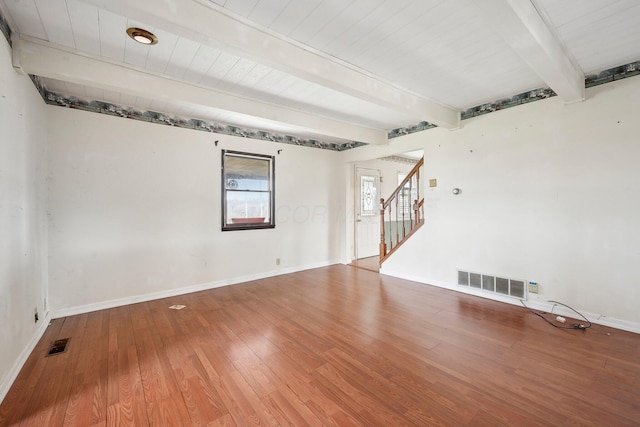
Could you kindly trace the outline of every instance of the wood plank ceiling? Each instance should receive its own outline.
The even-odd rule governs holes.
[[[26,73],[39,76],[45,90],[66,99],[103,102],[138,111],[149,111],[338,144],[354,141],[377,144],[386,143],[389,130],[425,122],[452,129],[459,127],[461,110],[548,86],[569,103],[583,100],[585,75],[640,60],[640,3],[635,0],[391,0],[165,0],[0,0],[0,11],[13,32],[14,65]],[[151,47],[131,40],[125,32],[128,27],[146,28],[158,37],[159,43]]]

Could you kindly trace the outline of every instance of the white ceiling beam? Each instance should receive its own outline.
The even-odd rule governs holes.
[[[14,65],[19,67],[27,73],[44,77],[157,100],[209,107],[256,117],[300,128],[331,137],[374,144],[384,144],[389,143],[386,130],[368,128],[311,114],[279,105],[237,96],[221,91],[178,81],[137,69],[131,66],[93,57],[64,48],[33,39],[22,38],[14,41],[14,52],[18,53]]]
[[[233,51],[258,62],[300,78],[381,106],[399,111],[410,115],[418,120],[423,120],[448,129],[460,128],[460,115],[459,111],[411,93],[353,66],[294,42],[280,37],[234,18],[216,9],[209,0],[177,0],[169,1],[147,0],[81,0],[99,8],[146,23],[200,43]]]
[[[531,0],[486,0],[479,2],[474,2],[484,18],[502,38],[556,94],[562,98],[567,104],[585,100],[584,73],[573,62],[565,52],[562,45],[548,27],[544,19]]]

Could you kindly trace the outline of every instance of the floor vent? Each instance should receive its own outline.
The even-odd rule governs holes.
[[[53,341],[45,357],[48,357],[53,355],[60,354],[66,352],[70,338],[63,338],[65,339],[61,339]]]
[[[506,278],[502,277],[464,271],[458,269],[458,285],[477,289],[493,293],[512,297],[520,299],[526,299],[526,281]]]

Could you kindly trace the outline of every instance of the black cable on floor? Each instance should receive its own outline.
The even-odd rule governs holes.
[[[546,322],[552,326],[556,328],[563,329],[573,329],[584,330],[588,329],[592,327],[592,323],[583,315],[576,310],[569,306],[565,304],[555,301],[548,301],[548,302],[563,306],[569,309],[580,316],[589,325],[584,325],[580,323],[574,323],[569,326],[561,326],[554,323],[545,317],[541,314],[533,310],[526,305],[523,300],[520,300],[522,305],[529,311],[534,314],[541,318]]]

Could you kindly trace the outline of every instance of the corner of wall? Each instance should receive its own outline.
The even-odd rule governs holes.
[[[46,190],[47,156],[46,107],[29,77],[18,74],[12,65],[10,45],[0,41],[0,80],[3,84],[3,95],[0,99],[0,127],[2,133],[0,173],[0,192],[2,199],[0,206],[0,227],[3,243],[0,248],[0,275],[3,279],[0,285],[0,323],[4,325],[0,338],[0,401],[4,398],[30,353],[44,332],[50,316],[45,308],[48,288],[47,254],[47,201]],[[33,322],[34,307],[43,320],[39,325]]]
[[[23,349],[8,373],[6,378],[0,385],[0,403],[3,401],[27,360],[46,331],[52,318],[49,312],[42,319],[41,324],[31,339]]]

